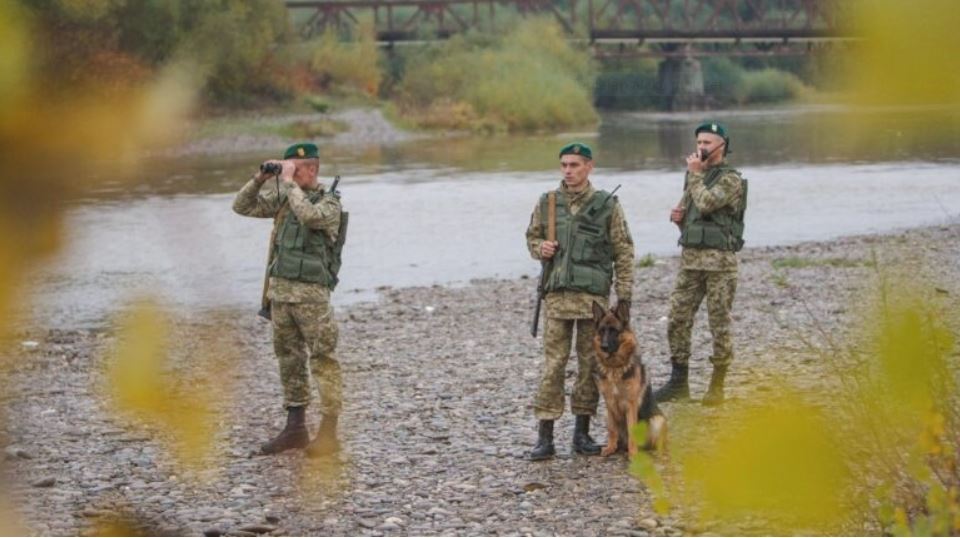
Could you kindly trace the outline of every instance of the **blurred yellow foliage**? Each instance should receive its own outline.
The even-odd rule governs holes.
[[[228,376],[223,372],[233,356],[228,350],[213,351],[212,347],[224,344],[206,334],[197,334],[192,337],[201,342],[199,352],[187,350],[189,364],[173,364],[170,343],[173,339],[168,320],[159,312],[157,306],[149,302],[142,302],[133,306],[121,321],[118,332],[118,343],[109,362],[106,379],[115,409],[119,414],[142,422],[159,430],[162,435],[172,441],[171,446],[180,463],[197,470],[208,464],[218,430],[217,412],[218,404],[224,403]]]
[[[851,3],[853,7],[851,22],[854,31],[863,37],[863,42],[856,47],[853,61],[848,65],[855,103],[867,105],[960,105],[960,71],[953,66],[951,54],[956,40],[956,31],[960,24],[960,10],[955,0],[870,0]]]
[[[755,532],[777,534],[837,533],[843,521],[848,480],[842,451],[838,450],[837,431],[825,411],[808,403],[799,395],[784,386],[775,401],[763,401],[757,407],[725,409],[724,414],[705,428],[693,426],[689,417],[673,429],[670,451],[673,463],[679,471],[676,475],[682,482],[671,481],[665,486],[659,484],[661,480],[654,467],[633,467],[654,495],[663,490],[670,505],[693,510],[690,515],[717,531],[734,535]]]

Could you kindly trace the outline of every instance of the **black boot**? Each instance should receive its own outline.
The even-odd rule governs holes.
[[[727,366],[715,366],[713,370],[708,390],[702,401],[703,405],[710,406],[716,406],[724,403],[724,384]]]
[[[538,426],[538,440],[536,445],[533,450],[528,454],[531,461],[538,461],[552,458],[555,454],[555,448],[553,442],[553,432],[554,420],[540,420]]]
[[[666,402],[679,399],[686,400],[690,398],[690,394],[688,382],[688,373],[689,369],[688,365],[681,365],[673,363],[672,368],[670,380],[665,385],[655,392],[654,396],[657,402]]]
[[[596,443],[589,435],[589,429],[590,415],[576,415],[575,428],[573,438],[573,451],[579,454],[590,455],[596,455],[600,453],[602,447]]]
[[[301,406],[287,408],[288,415],[285,427],[278,436],[261,446],[261,453],[265,455],[274,454],[290,449],[297,448],[304,448],[309,443],[309,435],[305,425],[305,407]]]
[[[330,416],[324,415],[316,437],[307,448],[307,453],[308,457],[320,457],[332,455],[339,451],[340,447],[336,432],[338,420],[338,416]]]

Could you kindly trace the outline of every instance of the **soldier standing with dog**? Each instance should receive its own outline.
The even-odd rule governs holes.
[[[317,178],[319,163],[318,148],[313,143],[291,145],[284,153],[283,160],[267,160],[234,199],[233,210],[240,215],[274,219],[270,261],[267,271],[269,292],[264,296],[269,300],[261,314],[272,321],[274,349],[278,359],[287,416],[286,426],[279,435],[260,447],[263,454],[273,454],[294,448],[306,448],[309,456],[331,455],[339,450],[336,429],[342,401],[341,371],[335,355],[338,331],[330,301],[330,295],[338,280],[340,253],[346,233],[346,214],[342,212],[339,195],[335,190],[325,191]],[[322,421],[316,438],[310,443],[304,412],[311,399],[310,371],[320,387]],[[270,177],[277,181],[268,183],[266,189],[261,189]]]
[[[713,354],[710,358],[713,368],[709,388],[702,401],[703,405],[720,405],[724,400],[724,382],[728,367],[734,356],[731,333],[731,310],[737,285],[738,265],[736,254],[743,246],[744,214],[746,208],[747,182],[736,169],[730,167],[725,158],[729,152],[730,140],[724,126],[714,123],[705,123],[694,129],[698,151],[688,156],[684,192],[679,205],[671,210],[670,220],[680,228],[681,266],[670,301],[668,336],[672,369],[670,381],[654,394],[658,402],[689,398],[688,371],[693,320],[701,302],[706,298],[709,324],[713,339]]]
[[[534,209],[526,235],[528,248],[533,258],[544,262],[543,278],[546,308],[544,339],[545,364],[535,402],[535,415],[538,420],[538,442],[528,456],[533,461],[548,459],[554,455],[553,425],[563,412],[565,370],[574,337],[578,360],[578,373],[571,399],[571,411],[576,416],[572,448],[577,454],[598,455],[601,449],[589,435],[590,417],[596,414],[600,394],[593,376],[596,360],[592,343],[595,331],[592,306],[594,301],[607,306],[611,287],[615,288],[618,304],[628,312],[632,293],[634,246],[621,205],[613,194],[593,188],[588,178],[594,167],[592,151],[586,144],[572,143],[560,149],[560,162],[563,179],[558,189],[543,194]],[[554,229],[555,237],[547,236]]]

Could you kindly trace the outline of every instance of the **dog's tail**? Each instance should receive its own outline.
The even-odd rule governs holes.
[[[642,368],[642,374],[645,386],[645,387],[638,415],[640,420],[648,420],[656,416],[662,416],[663,414],[657,405],[649,378],[648,379],[645,365]]]
[[[660,414],[654,416],[649,420],[646,444],[646,449],[661,452],[665,449],[667,441],[667,426],[666,417]]]

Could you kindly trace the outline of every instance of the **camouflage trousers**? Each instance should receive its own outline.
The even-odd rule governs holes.
[[[737,271],[708,271],[681,269],[676,281],[675,287],[670,299],[670,309],[668,327],[668,338],[672,364],[687,365],[691,351],[691,336],[694,317],[705,296],[709,324],[713,339],[713,354],[710,359],[714,366],[726,366],[733,360],[733,350],[731,332],[731,310],[737,285]]]
[[[599,392],[593,376],[596,360],[592,343],[595,332],[593,319],[559,319],[547,317],[545,321],[544,338],[545,364],[534,406],[536,418],[540,420],[556,420],[562,415],[565,395],[564,386],[566,367],[570,354],[574,332],[576,328],[576,348],[578,360],[578,373],[571,397],[571,412],[576,415],[596,415],[599,398]]]
[[[338,337],[338,331],[331,306],[327,302],[295,303],[273,301],[271,307],[274,349],[278,359],[281,380],[283,387],[285,407],[307,406],[311,399],[311,372],[320,389],[321,401],[320,411],[323,415],[338,416],[342,406],[342,382],[340,366],[334,355]]]

